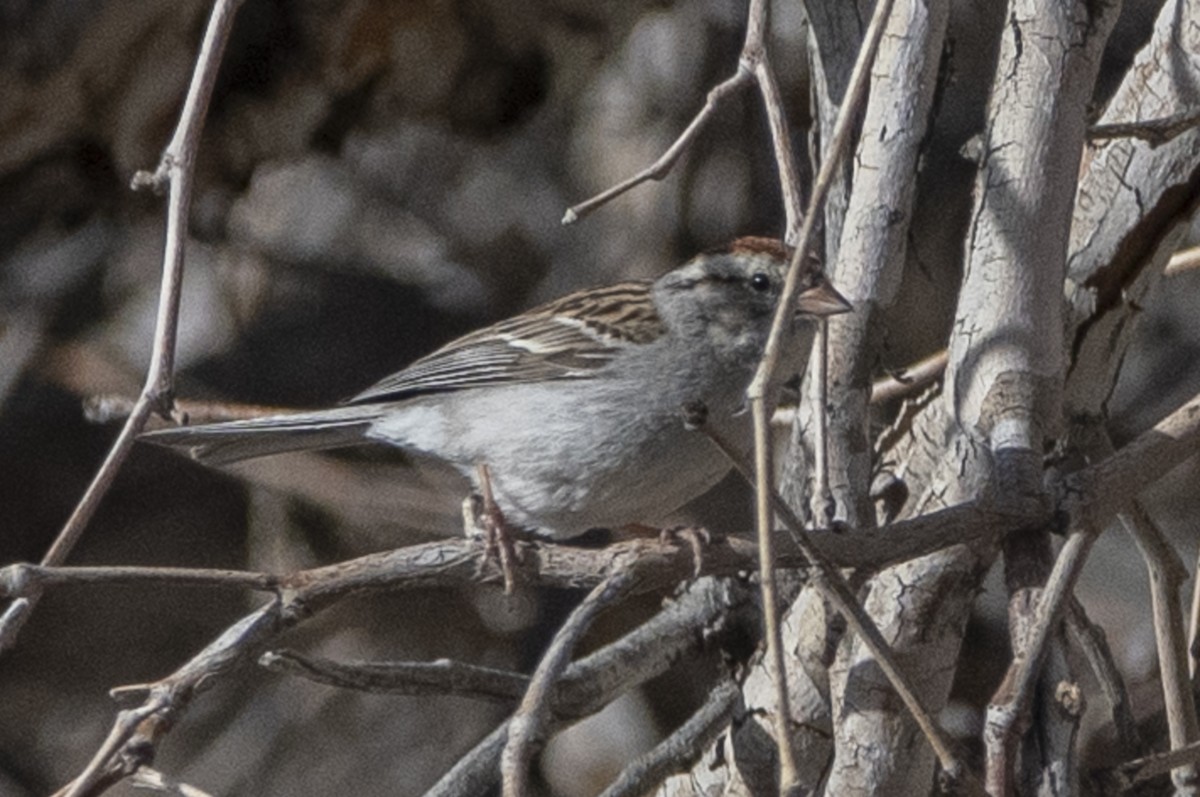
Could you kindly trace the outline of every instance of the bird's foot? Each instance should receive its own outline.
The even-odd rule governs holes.
[[[514,543],[519,531],[510,525],[495,500],[491,485],[490,472],[486,464],[481,464],[478,469],[481,494],[468,497],[463,503],[464,528],[468,535],[481,533],[485,542],[485,555],[482,565],[489,561],[495,561],[503,574],[505,594],[512,594],[515,583],[515,567],[520,558]]]
[[[617,530],[617,536],[622,538],[657,537],[661,542],[669,544],[686,544],[690,547],[693,558],[693,577],[699,577],[703,569],[703,550],[713,542],[713,535],[705,528],[698,526],[685,526],[657,527],[637,523],[624,525]]]

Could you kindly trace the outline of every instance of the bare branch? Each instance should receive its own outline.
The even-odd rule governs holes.
[[[870,77],[870,86],[853,159],[852,185],[833,190],[830,202],[844,200],[840,223],[836,206],[824,212],[829,273],[854,306],[854,312],[828,319],[824,361],[811,360],[802,405],[803,426],[792,434],[793,459],[814,462],[810,510],[824,524],[836,518],[857,529],[877,523],[873,489],[879,461],[871,444],[871,375],[881,356],[884,334],[884,312],[896,302],[907,257],[920,151],[927,146],[950,3],[898,0],[891,10]],[[927,789],[936,763],[930,748],[919,744],[920,730],[891,689],[888,675],[871,663],[869,647],[849,633],[841,640],[828,685],[833,706],[834,759],[824,786],[826,793],[913,793]],[[907,591],[908,578],[886,578],[858,590],[865,607],[888,640],[892,655],[901,662],[920,661],[904,631],[885,625],[898,606],[909,603],[912,597],[879,598],[892,589]],[[909,685],[921,698],[925,709],[936,714],[949,691],[950,665],[907,669]],[[813,25],[809,35],[819,42],[811,59],[824,73],[825,87],[813,89],[822,101],[835,91],[838,55],[825,59],[837,46],[838,25]],[[920,612],[920,646],[941,638],[934,615]],[[894,516],[904,501],[899,498],[885,515]],[[843,4],[841,14],[853,17],[854,4]],[[894,489],[908,494],[892,470]],[[827,103],[821,102],[824,130]],[[819,706],[812,719],[823,716],[823,706]]]
[[[796,245],[802,221],[802,197],[799,175],[792,147],[788,123],[776,77],[768,55],[764,39],[767,8],[765,0],[755,0],[751,7],[751,27],[744,54],[759,54],[750,63],[761,95],[771,135],[776,164],[778,168],[786,221],[784,240],[790,245]],[[762,21],[756,24],[756,12],[761,15]],[[757,28],[757,36],[753,42],[751,37]]]
[[[646,181],[660,180],[668,174],[675,163],[711,118],[721,102],[747,85],[753,78],[752,74],[739,65],[737,71],[730,77],[710,90],[703,108],[662,156],[650,166],[632,177],[568,209],[560,222],[566,225],[574,223],[609,201]]]
[[[368,590],[421,589],[448,583],[500,583],[502,576],[492,563],[479,574],[482,545],[469,540],[450,540],[375,554],[285,576],[160,568],[48,568],[16,564],[0,571],[0,581],[9,595],[72,582],[76,573],[86,582],[169,582],[177,572],[181,583],[278,590],[286,601],[273,601],[234,624],[193,659],[164,680],[124,691],[146,696],[141,707],[121,712],[109,737],[84,772],[61,793],[77,796],[98,794],[145,763],[200,689],[211,685],[247,661],[276,634],[346,596]],[[1117,511],[1139,491],[1200,448],[1200,394],[1110,458],[1069,477],[1060,509],[1083,523],[1100,523]],[[893,524],[886,532],[813,535],[804,552],[784,552],[781,566],[802,566],[806,560],[822,562],[841,578],[825,557],[837,551],[839,566],[863,566],[885,548],[889,555],[919,555],[954,542],[985,544],[998,533],[1049,520],[1049,516],[1010,515],[983,506],[963,505]],[[615,569],[629,574],[626,588],[634,592],[658,589],[691,577],[695,565],[690,549],[658,541],[635,540],[598,551],[545,543],[524,545],[522,564],[530,583],[579,588],[602,584]],[[705,572],[730,574],[755,568],[755,546],[751,542],[731,539],[712,543],[702,560]],[[678,647],[657,644],[667,633],[652,621],[631,633],[660,673],[674,661]],[[506,732],[490,736],[480,753],[446,776],[453,782],[484,769],[494,774],[494,763],[505,742]],[[618,693],[629,674],[609,665],[580,678],[609,694]],[[843,596],[837,607],[850,620],[857,605],[852,596]],[[798,527],[797,520],[775,494],[779,516]],[[886,643],[877,638],[871,650],[883,667]],[[1038,605],[1038,614],[1055,610],[1044,598]],[[855,631],[869,641],[869,621]],[[696,637],[691,626],[677,625],[685,636]],[[913,547],[913,538],[935,548]],[[1038,628],[1049,628],[1048,621],[1039,620]]]
[[[1135,328],[1135,311],[1163,275],[1164,266],[1180,246],[1200,201],[1200,130],[1193,129],[1156,148],[1138,139],[1114,139],[1087,149],[1072,220],[1066,294],[1072,310],[1067,329],[1073,356],[1066,382],[1066,414],[1070,417],[1102,416]],[[1169,0],[1161,4],[1150,40],[1140,50],[1104,112],[1102,124],[1129,123],[1148,117],[1168,117],[1195,103],[1194,87],[1200,79],[1200,60],[1181,43],[1188,40],[1188,21],[1197,15],[1193,0]]]
[[[280,578],[268,574],[228,570],[163,567],[115,566],[48,567],[44,565],[17,563],[0,568],[0,597],[20,597],[39,593],[47,588],[70,584],[95,584],[128,585],[169,583],[179,586],[196,586],[274,591],[278,589]]]
[[[1129,755],[1141,748],[1141,740],[1125,684],[1102,629],[1091,622],[1077,600],[1073,600],[1068,608],[1067,621],[1069,630],[1088,661],[1110,706],[1113,726],[1121,749]]]
[[[521,699],[529,684],[529,678],[518,673],[443,659],[432,662],[338,662],[324,658],[307,656],[294,651],[278,650],[264,653],[257,663],[266,669],[336,687],[374,693],[408,695],[455,695],[512,704]]]
[[[1174,276],[1189,270],[1200,268],[1200,245],[1174,253],[1170,258],[1163,273],[1168,276]]]
[[[1186,747],[1163,753],[1158,753],[1129,761],[1104,774],[1103,779],[1113,791],[1121,792],[1129,790],[1138,784],[1188,764],[1195,766],[1200,763],[1200,741]]]
[[[1010,0],[990,91],[968,238],[968,254],[949,349],[945,396],[950,427],[973,452],[969,477],[997,503],[1014,505],[1046,503],[1042,445],[1062,433],[1063,377],[1067,360],[1061,295],[1087,112],[1103,50],[1118,13],[1110,3]],[[1009,539],[1003,553],[1014,592],[1010,603],[1014,662],[988,709],[985,732],[987,789],[998,797],[1013,794],[1018,783],[1049,782],[1072,768],[1074,721],[1067,716],[1035,754],[1020,759],[1034,774],[1019,778],[1016,772],[1017,750],[1030,718],[1028,708],[1051,640],[1061,632],[1057,613],[1049,627],[1040,612],[1047,604],[1059,607],[1074,585],[1074,577],[1056,581],[1053,573],[1038,598],[1038,584],[1051,554],[1046,535],[1050,527],[1031,525],[1023,534]],[[1058,658],[1059,674],[1070,679],[1065,660]],[[1064,555],[1084,540],[1068,540]]]
[[[1200,396],[1197,396],[1110,458],[1066,479],[1061,507],[1070,513],[1073,530],[1062,547],[1038,600],[1024,651],[1019,651],[988,709],[985,737],[992,751],[1011,744],[1017,728],[1021,726],[1049,639],[1059,626],[1062,614],[1094,541],[1111,517],[1130,503],[1139,491],[1163,475],[1182,459],[1171,456],[1174,451],[1184,458],[1195,452],[1200,444]],[[1123,483],[1111,477],[1117,469],[1126,474],[1129,480]],[[1001,773],[989,766],[989,780]],[[1102,484],[1114,491],[1107,495]]]
[[[809,577],[869,649],[890,683],[927,737],[948,777],[964,784],[970,791],[979,791],[978,785],[973,783],[970,772],[961,764],[940,727],[924,707],[896,662],[890,648],[872,619],[859,603],[841,572],[814,545],[803,524],[773,487],[768,497],[774,510],[791,534],[793,542],[813,567]],[[703,425],[702,430],[725,454],[748,483],[752,483],[754,472],[738,451],[715,430]]]
[[[1103,141],[1122,138],[1136,138],[1148,142],[1152,148],[1167,143],[1186,132],[1200,126],[1200,109],[1193,109],[1161,118],[1142,121],[1094,124],[1088,131],[1088,140],[1093,141]]]
[[[948,351],[942,350],[918,362],[875,382],[871,388],[870,403],[874,404],[883,403],[919,392],[943,376],[948,360]]]
[[[484,549],[479,542],[465,539],[449,539],[382,552],[286,575],[234,571],[140,566],[47,567],[18,563],[0,568],[0,596],[15,598],[67,584],[109,584],[116,585],[163,584],[271,591],[303,589],[305,600],[333,601],[358,590],[413,590],[469,584],[497,584],[503,578],[492,562],[480,567]],[[1018,522],[1027,522],[971,505],[961,505],[893,524],[886,531],[856,530],[853,540],[844,530],[814,532],[812,543],[837,566],[871,571],[957,544],[985,545]],[[673,542],[643,539],[617,543],[599,550],[545,542],[520,544],[522,581],[532,587],[591,589],[608,575],[614,557],[637,556],[645,565],[638,592],[660,591],[696,575],[692,551]],[[754,541],[732,537],[715,540],[703,552],[701,575],[728,576],[756,568],[758,559]],[[808,561],[783,538],[778,566],[803,569]]]
[[[691,586],[681,598],[621,639],[571,665],[564,674],[553,708],[556,716],[570,719],[595,713],[617,696],[666,670],[682,657],[697,651],[707,637],[707,632],[723,624],[730,629],[757,629],[758,622],[739,617],[750,603],[750,591],[727,580],[702,579]],[[455,797],[482,793],[493,786],[499,775],[498,764],[508,736],[509,725],[506,721],[480,742],[431,788],[425,797]],[[634,669],[620,665],[635,661],[638,666]]]
[[[1176,551],[1139,501],[1134,500],[1129,510],[1118,515],[1121,524],[1134,537],[1146,563],[1151,590],[1152,606],[1159,664],[1171,749],[1182,748],[1200,739],[1195,701],[1189,676],[1187,643],[1180,594],[1188,574]],[[1171,772],[1178,794],[1195,794],[1197,772],[1194,766],[1185,766]]]
[[[771,495],[775,492],[771,482],[773,467],[770,455],[770,421],[766,404],[766,386],[773,376],[778,364],[781,337],[786,323],[790,323],[802,265],[809,257],[817,213],[831,184],[834,168],[848,146],[852,125],[862,99],[869,64],[873,62],[883,26],[891,7],[891,0],[879,0],[866,40],[860,51],[851,85],[839,118],[838,133],[816,181],[802,225],[762,359],[747,394],[752,406],[754,419],[756,519],[761,561],[760,569],[764,582],[764,598],[773,609],[777,600],[771,593],[775,563],[771,531],[772,525]],[[777,709],[782,722],[790,715],[784,682],[783,654],[777,648],[777,634],[768,634],[768,655],[773,664],[773,673],[781,698]],[[797,770],[790,747],[790,734],[777,740],[781,753],[781,787],[787,792],[796,782]],[[784,185],[785,193],[793,190],[789,185]],[[771,99],[768,88],[765,97]],[[780,164],[782,175],[785,164]]]
[[[134,774],[131,780],[132,787],[152,790],[177,797],[212,797],[209,793],[188,784],[170,778],[159,771],[148,767],[141,767]]]
[[[762,360],[747,393],[752,402],[761,404],[765,396],[765,389],[778,367],[782,336],[787,325],[791,323],[801,268],[810,256],[818,209],[822,207],[838,164],[848,148],[853,130],[853,123],[860,110],[870,71],[886,21],[892,5],[892,0],[881,0],[876,5],[854,68],[826,159],[817,176],[804,218],[803,225],[791,259],[780,302],[777,308]],[[756,422],[756,428],[766,426],[764,418]]]
[[[947,352],[942,350],[934,354],[872,383],[870,403],[880,404],[920,392],[929,385],[941,378],[944,373],[947,360]],[[771,424],[776,427],[790,427],[797,419],[797,407],[792,405],[778,407],[772,417]]]
[[[169,184],[166,237],[164,245],[163,273],[151,359],[143,391],[103,463],[63,528],[43,558],[42,565],[58,566],[66,560],[109,489],[151,413],[169,414],[172,410],[174,355],[194,168],[200,137],[224,48],[241,0],[216,0],[203,41],[178,125],[153,177],[141,171],[135,176],[133,187]],[[0,655],[12,646],[21,627],[36,605],[37,595],[29,595],[26,600],[12,604],[0,620]]]
[[[296,409],[231,402],[210,402],[176,399],[174,403],[175,413],[183,423],[197,424],[249,419],[298,411]],[[128,418],[135,408],[138,401],[131,397],[113,394],[89,396],[85,399],[83,408],[85,419],[92,423],[102,424]]]
[[[713,687],[701,708],[674,733],[649,752],[631,763],[612,784],[601,793],[600,797],[635,797],[646,794],[670,775],[683,770],[699,758],[705,749],[728,725],[740,701],[740,687],[732,681],[724,681]]]
[[[176,716],[188,706],[197,692],[211,685],[217,677],[236,669],[255,648],[279,631],[286,619],[283,605],[278,601],[272,601],[233,625],[184,666],[168,677],[149,686],[147,696],[142,706],[120,712],[109,736],[81,774],[59,792],[64,797],[88,797],[99,794],[115,783],[131,775],[152,760],[159,740],[173,727]]]
[[[520,705],[508,724],[508,739],[501,756],[501,773],[504,797],[523,797],[529,793],[529,770],[530,760],[548,732],[553,689],[569,663],[575,647],[600,612],[610,607],[628,593],[634,581],[635,563],[628,562],[595,588],[571,614],[556,634],[549,648],[543,655]]]
[[[752,81],[757,81],[767,101],[768,119],[783,180],[784,202],[788,220],[788,241],[798,224],[799,202],[798,182],[787,136],[786,123],[778,99],[778,91],[766,55],[765,40],[768,13],[766,0],[751,0],[747,21],[747,31],[735,73],[709,91],[704,106],[662,156],[643,171],[567,210],[562,220],[563,225],[572,224],[611,200],[644,182],[660,180],[668,174],[675,163],[715,113],[719,104]]]

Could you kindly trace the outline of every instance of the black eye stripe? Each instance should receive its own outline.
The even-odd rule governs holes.
[[[691,287],[702,283],[748,284],[757,291],[766,291],[772,287],[773,281],[766,272],[756,272],[748,278],[742,275],[726,274],[711,274],[683,283],[678,287]]]

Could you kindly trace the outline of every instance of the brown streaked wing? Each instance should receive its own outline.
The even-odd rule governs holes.
[[[629,282],[572,294],[457,339],[347,400],[351,404],[389,400],[495,385],[588,378],[628,345],[649,343],[666,331],[651,302],[649,282]]]

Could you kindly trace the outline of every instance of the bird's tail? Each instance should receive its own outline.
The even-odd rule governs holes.
[[[140,440],[181,450],[194,459],[209,464],[216,465],[287,452],[340,447],[362,442],[371,424],[378,416],[378,411],[360,407],[341,407],[322,411],[270,416],[246,420],[173,428],[143,434]]]

